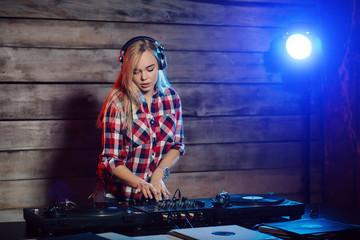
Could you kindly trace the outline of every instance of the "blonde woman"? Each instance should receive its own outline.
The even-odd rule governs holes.
[[[141,201],[145,199],[154,199],[158,201],[169,197],[170,193],[167,188],[164,181],[169,175],[171,170],[178,160],[180,155],[184,154],[182,114],[181,101],[176,91],[172,89],[165,75],[164,70],[167,64],[163,53],[164,47],[157,41],[149,37],[141,36],[129,40],[122,48],[119,60],[122,64],[121,71],[116,83],[105,101],[98,119],[98,127],[102,128],[102,142],[103,150],[100,156],[97,173],[97,183],[95,191],[91,196],[96,201]]]

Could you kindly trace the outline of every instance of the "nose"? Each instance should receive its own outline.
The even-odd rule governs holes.
[[[141,80],[145,80],[149,77],[148,76],[146,72],[147,71],[142,71],[141,76]]]

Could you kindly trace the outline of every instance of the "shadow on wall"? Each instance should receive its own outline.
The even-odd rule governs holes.
[[[96,99],[91,93],[83,92],[64,100],[64,113],[62,113],[63,119],[58,121],[59,126],[57,126],[58,131],[53,134],[61,134],[63,140],[59,150],[55,153],[50,171],[46,195],[48,204],[52,204],[68,200],[75,202],[85,202],[95,186],[95,175],[97,167],[98,157],[101,150],[101,131],[96,128],[96,120],[100,107],[94,99]]]

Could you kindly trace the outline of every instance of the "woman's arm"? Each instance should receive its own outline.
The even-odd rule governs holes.
[[[124,113],[122,108],[118,108],[119,103],[118,105],[113,100],[105,112],[103,119],[103,151],[102,156],[107,160],[103,162],[104,168],[100,171],[107,171],[112,174],[116,176],[120,181],[134,188],[136,188],[137,192],[142,192],[145,198],[152,198],[157,192],[155,188],[149,183],[134,174],[131,170],[126,167],[126,163],[128,154],[125,147],[123,139],[123,128],[121,120],[122,116]]]
[[[170,193],[166,187],[163,180],[164,176],[164,172],[163,167],[168,167],[166,168],[172,169],[175,165],[179,159],[179,156],[184,154],[185,149],[185,145],[183,143],[183,129],[182,112],[181,99],[175,91],[171,94],[176,98],[176,102],[173,107],[176,109],[175,118],[176,119],[175,124],[175,136],[171,148],[164,157],[161,161],[159,165],[155,170],[151,178],[150,182],[155,188],[158,192],[158,195],[155,197],[157,201],[161,200],[161,195],[168,199],[170,194]]]
[[[163,195],[167,200],[169,197],[170,193],[166,187],[165,184],[163,180],[164,176],[164,172],[162,168],[162,167],[166,167],[170,169],[172,169],[175,165],[179,159],[180,153],[179,151],[174,149],[170,149],[169,151],[162,160],[159,165],[155,170],[152,175],[150,182],[154,187],[156,189],[157,193],[158,194],[154,195],[156,200],[157,201],[161,200],[162,196],[160,195]]]
[[[157,191],[151,183],[149,183],[137,176],[132,172],[124,165],[120,165],[113,169],[112,174],[113,174],[122,182],[136,189],[137,192],[142,192],[145,198],[150,198],[151,200],[154,196],[158,196]]]

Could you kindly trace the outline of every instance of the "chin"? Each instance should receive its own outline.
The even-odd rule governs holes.
[[[151,90],[149,89],[140,89],[143,94],[145,94],[149,92]]]

